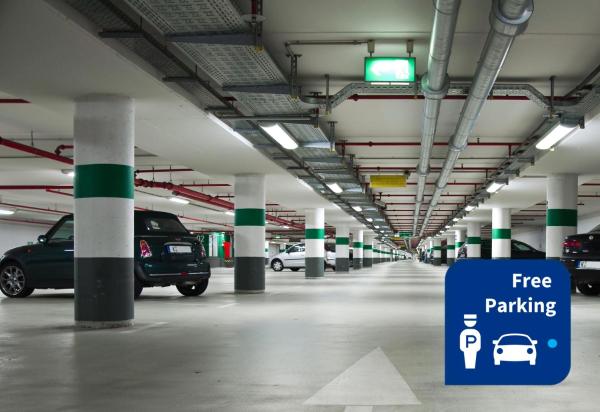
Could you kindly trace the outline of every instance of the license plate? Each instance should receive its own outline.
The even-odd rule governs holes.
[[[581,269],[587,269],[600,270],[600,261],[579,261],[578,264],[578,268]]]
[[[191,246],[179,245],[170,245],[169,244],[168,249],[170,253],[179,254],[187,254],[192,253],[192,249]]]

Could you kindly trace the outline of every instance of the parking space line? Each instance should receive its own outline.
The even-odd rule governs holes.
[[[239,304],[236,302],[232,303],[231,303],[219,306],[216,308],[220,308],[220,309],[229,307]]]

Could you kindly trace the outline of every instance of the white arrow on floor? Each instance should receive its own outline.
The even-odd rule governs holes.
[[[346,406],[345,412],[371,412],[374,406],[420,405],[420,403],[404,379],[382,350],[378,347],[360,359],[326,385],[304,403],[304,405],[335,406]]]

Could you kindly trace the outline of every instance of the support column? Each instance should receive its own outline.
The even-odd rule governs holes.
[[[429,238],[428,243],[428,254],[429,258],[428,263],[431,264],[433,263],[433,238]]]
[[[235,255],[234,278],[234,290],[239,293],[259,293],[264,292],[265,286],[265,203],[265,176],[254,174],[241,174],[235,176],[235,182],[234,186],[235,196],[234,250]]]
[[[547,201],[546,234],[546,259],[557,259],[561,257],[563,248],[562,243],[565,237],[576,234],[577,228],[577,203],[578,181],[577,175],[571,174],[562,174],[558,175],[550,175],[547,179]]]
[[[315,278],[324,276],[325,255],[324,240],[325,235],[324,222],[324,208],[316,208],[314,209],[307,209],[305,212],[306,217],[305,222],[305,273],[305,278]]]
[[[455,233],[455,259],[458,259],[459,249],[464,245],[465,241],[465,232],[462,230],[456,230]]]
[[[363,258],[363,230],[354,230],[353,233],[353,270],[357,270],[362,268]]]
[[[374,250],[373,254],[374,258],[374,263],[377,264],[381,263],[381,244],[377,241],[375,241],[374,246]]]
[[[363,257],[363,267],[368,268],[372,267],[373,265],[373,236],[371,235],[366,235],[365,237],[364,235]]]
[[[435,266],[440,266],[441,264],[441,238],[434,238],[433,241],[433,255],[432,264]]]
[[[447,242],[446,255],[447,265],[450,266],[454,263],[455,259],[455,235],[453,234],[448,234],[450,235],[446,235],[446,244]]]
[[[75,322],[78,327],[103,328],[129,326],[133,324],[134,314],[134,128],[135,117],[133,100],[127,97],[112,95],[88,95],[77,100],[75,109],[74,130],[75,151],[74,208],[74,250]]]
[[[492,208],[492,259],[511,259],[511,210],[507,208]]]
[[[467,258],[471,259],[476,258],[481,258],[481,226],[480,222],[467,222]]]
[[[336,227],[336,272],[340,272],[344,273],[349,271],[349,228],[344,226]]]

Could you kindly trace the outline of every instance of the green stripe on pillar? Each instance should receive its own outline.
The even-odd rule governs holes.
[[[354,242],[353,245],[354,248],[363,248],[364,244],[363,242]]]
[[[373,247],[370,245],[364,245],[364,250],[373,250]]]
[[[434,246],[433,248],[434,252],[436,250],[440,250],[440,252],[442,248],[440,247],[442,246]]]
[[[97,198],[101,197],[108,198],[121,198],[134,199],[134,168],[128,165],[112,164],[88,164],[75,166],[74,193],[74,198]]]
[[[480,244],[481,244],[481,238],[479,237],[467,237],[467,244],[473,245]]]
[[[464,245],[464,242],[455,242],[455,247],[458,248],[459,248]]]
[[[503,229],[495,228],[497,229],[492,229],[492,239],[511,239],[511,229]]]
[[[265,216],[265,209],[245,208],[241,208],[239,209],[235,209],[235,213],[234,226],[265,226],[266,219]]]
[[[335,240],[336,245],[349,245],[349,238],[345,237],[336,237],[336,242]]]
[[[548,209],[547,213],[546,226],[577,226],[577,210],[573,209]]]
[[[314,228],[308,229],[309,228],[305,229],[305,238],[308,239],[324,239],[325,237],[325,229],[323,228]]]
[[[455,248],[455,246],[453,245],[447,245],[447,250],[454,250]]]

